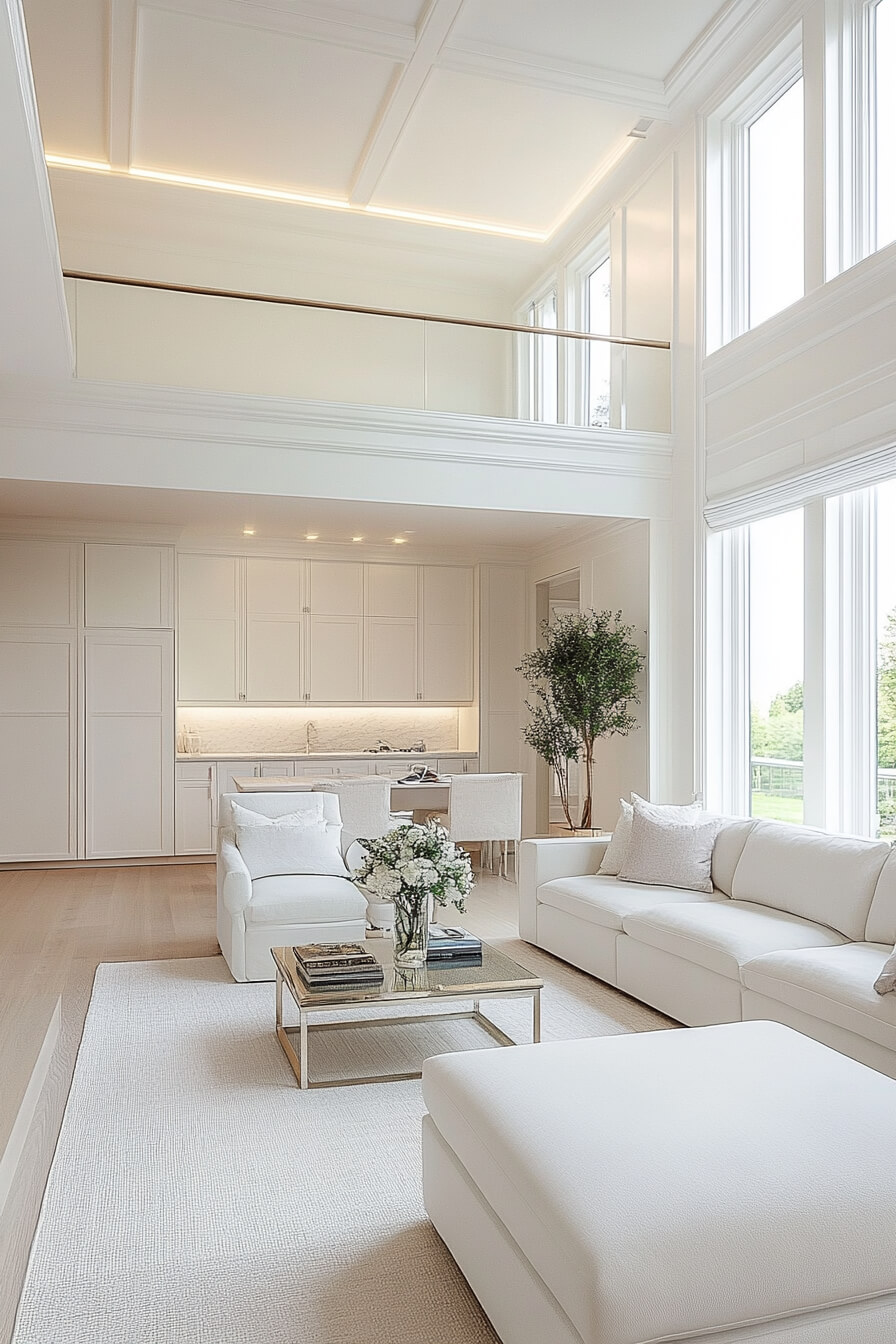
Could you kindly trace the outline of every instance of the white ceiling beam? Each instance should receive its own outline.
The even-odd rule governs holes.
[[[108,73],[108,154],[111,167],[116,170],[126,170],[130,166],[134,85],[137,50],[137,0],[109,0]]]
[[[369,137],[357,166],[349,194],[352,205],[367,205],[371,199],[411,112],[463,5],[464,0],[433,0],[420,26],[414,53],[393,85],[378,121]]]
[[[595,66],[483,43],[459,40],[445,47],[436,61],[438,68],[572,94],[630,108],[637,114],[664,121],[669,120],[669,106],[663,81]]]
[[[263,4],[251,0],[177,0],[176,12],[221,22],[324,42],[399,60],[409,60],[414,51],[415,31],[411,26],[375,16],[356,12],[309,0],[264,0]]]
[[[0,210],[0,284],[4,317],[0,325],[0,383],[4,395],[12,389],[17,379],[67,379],[72,375],[73,355],[49,184],[42,143],[20,0],[0,0],[0,161],[3,165],[4,209]],[[6,464],[0,452],[0,476]]]

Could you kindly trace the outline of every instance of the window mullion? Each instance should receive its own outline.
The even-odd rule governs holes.
[[[824,587],[825,827],[869,836],[877,832],[876,642],[875,491],[867,489],[826,501]]]
[[[707,568],[706,769],[706,803],[709,808],[730,815],[750,815],[751,787],[749,673],[749,528],[739,527],[708,537]]]

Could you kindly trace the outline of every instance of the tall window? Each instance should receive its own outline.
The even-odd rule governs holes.
[[[587,423],[592,427],[610,427],[611,347],[607,342],[587,342],[587,365]],[[611,331],[610,284],[610,260],[609,256],[587,275],[586,285],[587,329],[589,333],[609,335]]]
[[[877,593],[877,803],[880,835],[890,837],[896,836],[896,479],[878,486],[876,491],[877,517],[877,554],[876,559]]]
[[[705,337],[709,353],[780,312],[804,294],[804,163],[805,159],[801,29],[795,29],[780,42],[707,118],[705,175],[707,210],[705,284]]]
[[[550,336],[521,337],[528,344],[528,363],[529,419],[556,424],[558,420],[558,339]],[[550,291],[530,304],[527,311],[527,319],[530,326],[557,329],[557,297],[555,291]]]
[[[874,165],[876,246],[882,247],[896,240],[896,0],[878,0],[871,15],[873,34],[873,103],[874,115],[873,160]]]
[[[803,515],[802,509],[749,525],[749,662],[751,813],[756,816],[797,823],[803,822],[803,691],[804,657],[803,618],[804,596]]]
[[[750,124],[747,130],[747,327],[754,327],[804,295],[803,114],[803,81],[799,78]]]

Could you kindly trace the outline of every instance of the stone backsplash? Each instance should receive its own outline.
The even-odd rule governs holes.
[[[304,753],[306,749],[306,727],[311,724],[311,751],[353,753],[373,748],[380,739],[396,749],[408,747],[420,739],[425,743],[427,751],[452,751],[458,749],[458,709],[451,707],[428,707],[418,708],[262,708],[252,707],[179,709],[177,713],[177,735],[190,729],[200,735],[198,750],[206,754],[243,754]]]

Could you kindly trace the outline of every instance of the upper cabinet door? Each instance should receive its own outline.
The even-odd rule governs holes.
[[[85,548],[85,626],[95,628],[132,628],[165,629],[173,627],[173,549],[167,546],[100,543],[86,543]]]
[[[72,627],[77,625],[78,565],[79,546],[70,543],[48,540],[22,540],[12,538],[0,540],[0,626],[29,627]]]
[[[366,593],[365,614],[369,617],[383,617],[417,619],[417,566],[396,564],[367,564],[366,569]]]
[[[310,561],[310,583],[309,606],[313,616],[362,616],[364,612],[364,567],[361,563],[343,562]]]
[[[251,702],[295,703],[303,700],[304,691],[303,663],[304,651],[303,625],[304,561],[290,559],[268,559],[251,557],[246,560],[246,699]]]
[[[240,562],[239,557],[181,554],[178,563],[178,699],[202,703],[238,702],[241,697],[240,582]]]
[[[334,616],[313,614],[311,618],[310,637],[310,677],[309,698],[314,702],[360,704],[363,694],[363,639],[364,621],[362,616]]]
[[[423,566],[422,630],[421,634],[422,698],[430,703],[445,704],[469,702],[473,699],[474,686],[473,667],[473,570],[468,567],[442,566]]]
[[[365,665],[364,698],[366,702],[375,704],[416,702],[418,690],[417,667],[417,621],[385,617],[370,617],[365,622]]]

